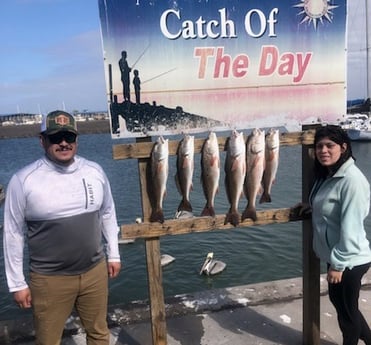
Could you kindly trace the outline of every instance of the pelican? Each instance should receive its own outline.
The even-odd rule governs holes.
[[[118,240],[119,244],[131,244],[135,242],[135,239],[130,238],[128,239],[120,239]]]
[[[167,265],[171,263],[176,259],[170,255],[166,254],[162,254],[161,257],[161,265],[162,267]]]
[[[177,211],[174,218],[177,219],[182,219],[191,218],[193,217],[193,213],[188,211],[182,210],[181,211]]]
[[[225,269],[226,265],[224,262],[218,260],[214,260],[213,257],[213,252],[209,252],[211,253],[208,253],[204,263],[201,269],[199,274],[213,275],[217,274],[221,272]]]

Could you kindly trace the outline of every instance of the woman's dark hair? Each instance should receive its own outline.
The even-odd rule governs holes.
[[[345,143],[347,148],[344,153],[342,153],[339,159],[331,168],[332,174],[333,174],[339,169],[341,165],[351,157],[354,159],[352,152],[351,142],[349,137],[345,130],[339,126],[335,125],[326,125],[316,129],[314,140],[314,146],[316,147],[317,143],[322,139],[327,137],[332,141],[340,145]],[[315,174],[317,178],[325,178],[329,173],[328,168],[321,165],[315,156]]]

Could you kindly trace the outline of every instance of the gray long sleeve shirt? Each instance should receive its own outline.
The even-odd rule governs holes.
[[[106,243],[106,250],[108,261],[120,261],[118,245],[118,228],[114,204],[108,179],[103,170],[98,164],[76,155],[74,163],[68,166],[62,166],[54,163],[45,157],[38,160],[25,167],[13,175],[8,185],[5,204],[4,217],[4,258],[8,285],[10,292],[18,291],[27,287],[23,269],[24,247],[26,237],[28,242],[30,270],[39,273],[68,275],[84,273],[104,257],[103,236]]]

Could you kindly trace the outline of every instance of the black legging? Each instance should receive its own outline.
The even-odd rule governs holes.
[[[366,345],[371,345],[371,331],[367,322],[359,310],[358,302],[361,285],[361,280],[363,276],[368,270],[370,266],[370,263],[354,267],[351,270],[347,269],[343,272],[341,283],[334,284],[328,283],[329,293],[329,297],[337,312],[339,326],[343,335],[343,345],[357,345],[359,339],[363,340]]]

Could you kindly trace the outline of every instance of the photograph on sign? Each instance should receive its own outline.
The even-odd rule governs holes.
[[[192,0],[165,1],[157,0],[133,0],[127,1],[99,0],[99,5],[108,107],[110,117],[111,133],[113,138],[165,135],[263,127],[284,127],[289,131],[299,130],[302,124],[322,122],[334,122],[346,114],[346,0],[301,0],[280,2],[268,0],[242,2],[235,0],[196,1]]]

